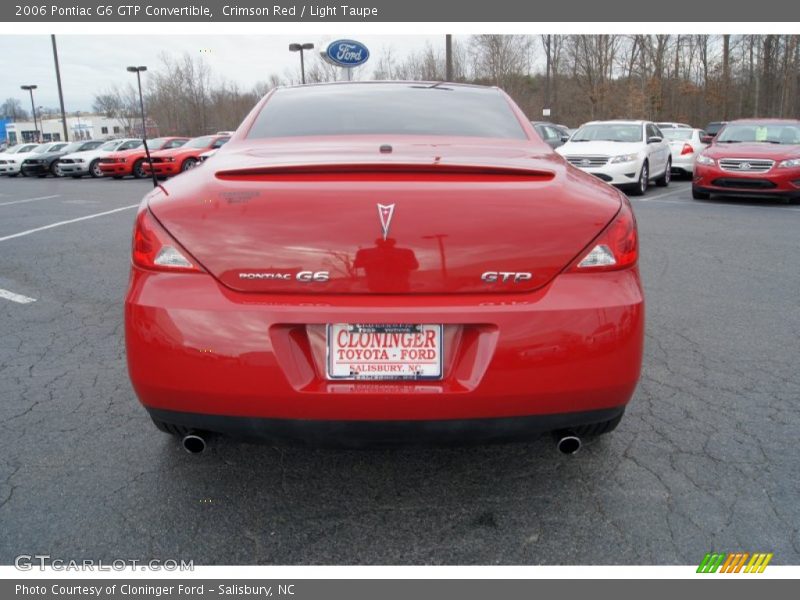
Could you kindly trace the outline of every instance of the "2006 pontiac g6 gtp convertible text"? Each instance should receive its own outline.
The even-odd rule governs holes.
[[[373,82],[298,86],[274,90],[263,99],[213,160],[154,189],[143,201],[136,220],[130,283],[126,301],[126,342],[130,376],[138,396],[159,428],[187,438],[210,431],[242,436],[343,444],[518,439],[555,429],[577,437],[608,432],[617,425],[640,377],[644,316],[635,218],[624,194],[569,165],[540,140],[522,111],[499,89],[454,84]]]

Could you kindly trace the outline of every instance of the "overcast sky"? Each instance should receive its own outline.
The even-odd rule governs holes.
[[[162,35],[61,35],[57,37],[66,112],[91,110],[94,95],[117,83],[123,85],[135,78],[124,69],[129,65],[146,65],[152,69],[159,66],[158,56],[162,51],[178,57],[186,52],[204,57],[210,66],[216,79],[224,78],[247,88],[259,81],[266,81],[272,73],[285,77],[287,70],[296,70],[299,64],[298,54],[287,51],[289,42],[313,42],[319,50],[335,39],[354,37],[368,46],[371,54],[367,67],[375,65],[383,50],[390,48],[396,60],[423,48],[428,43],[444,48],[444,36],[378,35],[349,36],[345,33],[322,36],[309,35],[291,36],[212,35],[205,36],[185,35],[166,36]],[[0,43],[0,103],[9,97],[17,97],[30,113],[30,97],[18,87],[24,84],[36,84],[35,100],[36,106],[59,107],[50,35],[1,35]]]

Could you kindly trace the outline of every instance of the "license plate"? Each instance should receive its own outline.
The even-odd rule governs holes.
[[[340,324],[327,325],[327,375],[328,379],[363,380],[433,380],[442,378],[443,337],[441,324],[421,324],[417,325],[395,324]]]

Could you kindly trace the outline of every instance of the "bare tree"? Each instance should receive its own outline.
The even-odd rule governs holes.
[[[17,98],[9,97],[0,106],[0,116],[14,120],[20,120],[27,119],[29,115],[26,110],[23,109],[21,101]]]

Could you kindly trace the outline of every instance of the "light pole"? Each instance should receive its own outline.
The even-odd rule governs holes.
[[[33,90],[37,89],[38,85],[22,85],[21,88],[23,90],[29,91],[30,95],[32,111],[33,115],[35,131],[35,140],[38,144],[39,140],[39,133],[33,94]]]
[[[304,50],[311,50],[315,47],[313,43],[293,43],[289,45],[289,50],[292,52],[300,52],[301,74],[301,79],[303,84],[307,83],[305,82],[304,62]]]
[[[145,151],[152,177],[154,187],[158,187],[158,182],[153,165],[146,139],[146,128],[145,115],[141,82],[141,73],[147,70],[147,66],[128,66],[127,69],[128,72],[136,73],[138,86],[142,124],[142,138]]]

